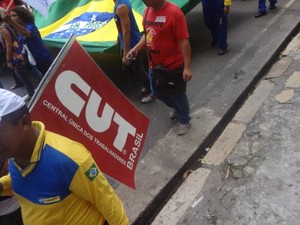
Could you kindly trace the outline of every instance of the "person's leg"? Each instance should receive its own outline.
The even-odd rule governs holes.
[[[0,80],[0,88],[4,89],[2,88],[4,88]]]
[[[269,8],[270,10],[274,10],[276,7],[277,0],[269,0],[270,5]]]
[[[28,96],[32,97],[34,93],[34,88],[30,80],[29,79],[25,69],[23,68],[25,67],[20,66],[15,68],[15,73],[17,77],[22,83],[24,86],[28,94]]]
[[[259,0],[258,3],[258,11],[261,13],[265,13],[266,11],[266,0]]]
[[[36,65],[37,69],[40,71],[43,76],[44,76],[52,64],[53,62],[53,60],[51,60],[47,58],[47,59],[44,60],[40,63]]]
[[[215,17],[214,19],[215,25],[217,28],[217,35],[219,46],[219,54],[221,55],[226,53],[226,50],[228,46],[227,43],[227,15],[224,15],[224,1],[222,0],[218,0],[218,4],[215,7],[215,14],[214,12]]]
[[[12,87],[11,88],[12,90],[23,86],[22,82],[20,81],[16,75],[14,70],[10,70],[12,71],[12,75],[14,80],[14,83]]]
[[[173,100],[171,96],[169,95],[164,94],[159,92],[159,91],[154,90],[154,93],[153,91],[154,96],[165,104],[169,107],[177,111],[176,109],[176,105]]]
[[[36,66],[30,66],[32,65],[28,66],[27,65],[26,71],[27,69],[27,73],[33,76],[36,80],[41,81],[43,77],[43,75],[38,69]]]
[[[212,0],[204,0],[200,2],[202,2],[203,12],[203,16],[204,22],[208,29],[210,30],[212,38],[216,41],[217,39],[217,35],[214,20],[214,16],[213,5],[211,1]]]
[[[141,54],[139,54],[135,60],[131,62],[133,73],[134,71],[135,76],[139,77],[142,80],[143,84],[143,88],[144,86],[146,90],[145,92],[149,94],[150,92],[151,94],[150,83],[149,78],[146,71],[144,67],[143,60],[143,58]]]
[[[190,119],[189,112],[189,105],[188,100],[186,94],[184,94],[177,96],[173,96],[161,93],[158,91],[154,89],[153,88],[153,93],[155,97],[171,108],[175,110],[180,124],[188,124],[191,118]]]
[[[170,99],[172,103],[176,107],[174,107],[177,113],[180,125],[181,124],[189,124],[191,118],[189,114],[190,112],[189,107],[189,103],[186,94],[181,94],[183,95],[175,96],[170,96]]]

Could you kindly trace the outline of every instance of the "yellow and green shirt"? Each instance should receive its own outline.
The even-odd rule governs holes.
[[[65,137],[59,135],[45,130],[44,124],[40,122],[33,122],[33,126],[40,131],[31,159],[31,163],[25,168],[21,168],[13,159],[10,159],[9,168],[10,175],[1,178],[0,181],[2,183],[4,191],[1,195],[15,194],[19,201],[21,206],[23,220],[25,225],[39,224],[44,225],[102,225],[105,220],[111,225],[125,225],[129,224],[126,214],[121,202],[113,189],[109,184],[97,166],[88,150],[82,145]]]

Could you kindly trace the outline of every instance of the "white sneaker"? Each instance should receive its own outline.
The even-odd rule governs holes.
[[[151,97],[151,94],[149,94],[147,95],[141,99],[141,103],[145,104],[149,103],[154,99],[152,95]]]
[[[147,91],[146,87],[142,87],[141,92],[142,93],[146,93]]]
[[[182,136],[188,133],[190,129],[190,125],[189,123],[187,124],[179,124],[177,135],[180,136]]]
[[[178,116],[176,110],[173,109],[169,114],[169,118],[172,120],[177,120]]]

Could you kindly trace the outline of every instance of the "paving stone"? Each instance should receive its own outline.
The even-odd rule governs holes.
[[[294,95],[294,90],[292,89],[288,90],[285,90],[283,91],[279,94],[275,96],[275,98],[278,102],[283,103],[288,102]]]
[[[300,88],[300,71],[297,71],[293,73],[286,82],[285,85],[288,88]]]

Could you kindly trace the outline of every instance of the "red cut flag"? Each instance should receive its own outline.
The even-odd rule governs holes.
[[[130,102],[108,78],[77,41],[73,36],[61,51],[57,58],[47,73],[40,85],[39,90],[30,103],[30,109],[32,118],[43,122],[48,130],[52,131],[82,143],[92,154],[102,172],[123,183],[132,188],[135,188],[134,176],[137,165],[146,137],[149,124],[149,119]]]

